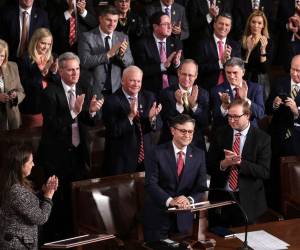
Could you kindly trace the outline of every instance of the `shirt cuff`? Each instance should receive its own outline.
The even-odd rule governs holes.
[[[195,113],[198,107],[198,104],[196,104],[192,109],[193,112]]]
[[[74,119],[79,115],[77,113],[72,110],[70,112],[73,119]]]
[[[85,9],[82,14],[79,15],[83,18],[85,18],[87,15],[87,10]]]
[[[222,167],[221,162],[220,160],[220,166],[219,164],[220,171],[226,171],[227,168]]]
[[[222,61],[220,59],[218,62],[220,69],[223,69],[224,68],[223,65]]]
[[[194,204],[194,200],[193,197],[189,196],[186,198],[188,199],[190,204]]]
[[[211,23],[213,19],[210,14],[207,14],[206,17],[207,22],[210,24]]]
[[[166,202],[166,207],[169,207],[170,206],[170,202],[174,199],[171,197],[169,197]]]
[[[225,110],[221,104],[220,109],[223,116],[224,117],[228,114],[228,110],[227,109]]]
[[[164,63],[161,63],[160,66],[161,71],[163,72],[167,71],[167,70],[164,65]]]
[[[247,101],[249,105],[250,107],[252,103],[250,99],[248,98],[246,98],[245,101]]]
[[[183,105],[179,104],[176,102],[176,109],[179,113],[183,113],[184,109]]]
[[[93,118],[96,114],[96,112],[91,112],[89,113],[91,118]]]
[[[65,19],[68,20],[71,18],[71,13],[70,15],[69,11],[65,11],[64,14]]]

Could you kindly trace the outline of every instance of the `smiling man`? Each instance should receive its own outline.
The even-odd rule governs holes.
[[[151,154],[146,162],[145,176],[145,188],[146,194],[144,210],[144,233],[145,241],[155,241],[168,238],[170,233],[178,233],[183,234],[188,232],[192,229],[193,221],[193,214],[189,212],[185,212],[175,215],[166,211],[168,207],[176,207],[183,208],[188,207],[192,204],[201,201],[203,193],[201,193],[201,189],[206,186],[206,175],[205,156],[204,151],[191,145],[192,140],[195,127],[195,120],[185,114],[179,114],[170,122],[170,127],[173,139],[167,143],[157,146]]]
[[[126,173],[131,173],[144,170],[144,159],[153,143],[151,132],[155,131],[161,128],[161,121],[159,115],[162,107],[156,101],[152,93],[145,91],[141,91],[143,73],[140,68],[134,66],[130,66],[124,70],[122,77],[122,87],[106,99],[103,109],[103,120],[106,127],[105,154],[105,175],[114,175]]]
[[[263,181],[269,178],[271,154],[271,143],[270,136],[261,130],[250,124],[251,111],[248,102],[239,98],[228,105],[228,119],[229,125],[217,131],[215,137],[210,146],[208,154],[208,172],[211,176],[210,189],[219,188],[233,192],[236,198],[244,209],[249,219],[249,223],[253,223],[267,208]],[[235,206],[230,206],[210,211],[209,222],[211,227],[217,225],[226,227],[244,225],[244,219],[240,210]],[[210,191],[209,200],[212,201],[231,200],[232,198],[225,192],[218,192]]]
[[[224,66],[225,68],[226,80],[221,84],[214,87],[211,91],[211,98],[213,110],[213,123],[214,127],[218,127],[227,124],[227,120],[226,118],[228,111],[228,106],[233,100],[238,99],[246,100],[249,104],[251,109],[251,115],[250,120],[253,125],[257,127],[257,120],[261,119],[264,115],[263,87],[259,84],[248,81],[242,80],[245,73],[245,68],[243,60],[239,58],[233,57],[227,61]]]
[[[104,95],[109,95],[115,92],[120,87],[121,77],[121,73],[124,68],[134,63],[133,60],[130,49],[128,40],[128,36],[120,32],[115,31],[118,23],[119,16],[119,12],[115,7],[107,5],[99,10],[99,26],[91,31],[83,33],[79,40],[78,49],[79,56],[82,62],[82,67],[92,80],[90,83],[95,89],[98,96],[102,93]]]

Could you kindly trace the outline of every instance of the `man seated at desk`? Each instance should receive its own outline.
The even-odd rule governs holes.
[[[171,133],[173,137],[171,142],[157,146],[146,161],[145,168],[145,188],[146,194],[144,212],[144,237],[145,241],[153,241],[168,238],[169,234],[183,234],[188,232],[192,229],[193,221],[193,214],[189,212],[171,213],[167,213],[167,208],[172,207],[185,208],[192,204],[200,201],[203,197],[202,188],[206,186],[206,171],[204,151],[189,144],[192,142],[195,125],[195,120],[189,116],[184,114],[180,114],[173,119],[170,124]]]

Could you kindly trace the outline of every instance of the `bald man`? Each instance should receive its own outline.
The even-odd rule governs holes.
[[[129,66],[123,71],[121,86],[115,93],[107,98],[103,107],[103,119],[106,127],[105,164],[105,173],[108,175],[114,175],[126,173],[130,173],[144,170],[144,159],[152,144],[151,132],[161,128],[161,121],[159,115],[162,107],[156,101],[152,93],[145,91],[141,91],[143,73],[141,69],[135,66]]]

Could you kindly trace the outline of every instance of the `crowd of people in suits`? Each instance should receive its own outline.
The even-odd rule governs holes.
[[[30,173],[22,173],[28,161],[32,161],[31,151],[23,148],[13,150],[25,150],[22,160],[15,167],[15,173],[5,172],[19,177],[10,180],[0,193],[1,216],[9,216],[8,207],[19,194],[33,201],[32,205],[39,206],[35,225],[44,223],[49,217],[54,192],[52,213],[45,227],[45,240],[52,240],[72,236],[72,230],[70,182],[89,178],[90,156],[87,129],[101,120],[105,126],[105,147],[104,172],[106,176],[142,171],[146,172],[146,208],[144,218],[146,240],[156,240],[167,236],[170,231],[181,232],[189,229],[189,215],[174,219],[165,214],[166,207],[172,206],[185,207],[199,200],[206,183],[206,171],[211,177],[211,187],[232,191],[247,213],[252,224],[266,210],[265,185],[268,205],[278,209],[279,157],[299,154],[300,124],[299,120],[300,100],[300,2],[296,0],[277,0],[278,10],[274,15],[273,0],[164,0],[149,2],[125,0],[106,2],[99,0],[17,0],[19,1],[0,1],[0,131],[24,128],[42,127],[42,135],[35,161],[43,170],[48,181],[43,195],[38,198],[32,196],[32,187],[26,178]],[[241,219],[229,220],[237,213],[233,208],[211,214],[211,224],[218,223],[229,226],[241,224]],[[22,244],[22,236],[15,238],[12,232],[0,227],[0,243]],[[274,78],[271,67],[280,63],[285,78]],[[260,129],[260,123],[267,116],[272,117],[266,132]],[[225,197],[211,193],[210,200],[218,200]],[[31,235],[36,238],[36,227]],[[33,250],[37,243],[33,239]]]

